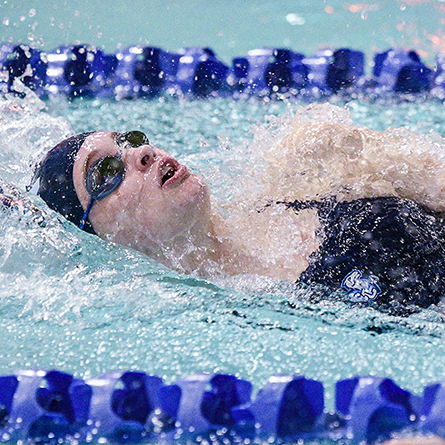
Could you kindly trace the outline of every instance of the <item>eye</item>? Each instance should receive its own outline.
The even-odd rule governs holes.
[[[148,145],[149,141],[147,137],[144,133],[140,131],[134,130],[135,131],[130,131],[123,134],[119,136],[118,141],[119,144],[126,143],[135,148],[140,146],[143,145]]]
[[[99,199],[105,197],[116,189],[120,184],[124,178],[125,174],[125,166],[123,162],[120,158],[113,156],[108,156],[99,160],[91,166],[87,173],[86,184],[88,191],[92,198]]]

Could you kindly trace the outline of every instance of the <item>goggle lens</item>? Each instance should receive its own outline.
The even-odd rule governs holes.
[[[127,144],[134,148],[139,147],[143,145],[149,145],[149,141],[147,137],[144,133],[140,131],[134,130],[135,131],[130,131],[119,135],[118,140],[118,144],[121,145]]]
[[[111,193],[120,185],[124,178],[125,174],[125,167],[124,163],[120,158],[113,156],[108,156],[99,160],[90,167],[87,174],[86,183],[86,187],[91,197],[97,200],[105,197]]]

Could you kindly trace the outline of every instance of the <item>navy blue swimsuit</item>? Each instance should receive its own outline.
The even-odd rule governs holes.
[[[317,207],[322,224],[321,235],[322,243],[320,249],[311,256],[310,265],[302,274],[299,281],[308,284],[321,284],[331,290],[343,289],[352,301],[366,304],[394,313],[403,314],[438,303],[445,294],[445,237],[444,222],[440,215],[410,200],[389,197],[360,199],[349,202],[337,202],[333,201],[304,203],[298,202],[285,204],[297,212],[303,208]]]

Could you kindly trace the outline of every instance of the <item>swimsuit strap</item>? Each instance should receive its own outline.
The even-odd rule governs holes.
[[[322,222],[325,222],[329,220],[331,213],[339,203],[339,202],[336,198],[331,196],[332,197],[323,198],[320,200],[296,200],[292,202],[284,201],[276,201],[276,204],[283,205],[294,210],[296,212],[303,210],[310,209],[314,209],[318,211],[318,215]]]

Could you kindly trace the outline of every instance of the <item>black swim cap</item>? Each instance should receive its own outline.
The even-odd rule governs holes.
[[[79,200],[74,186],[73,177],[73,168],[76,156],[78,151],[88,136],[95,132],[87,132],[69,138],[64,140],[55,146],[46,156],[41,163],[36,173],[36,178],[39,181],[37,194],[45,201],[50,208],[58,212],[70,221],[78,226],[85,212]],[[95,233],[88,220],[83,229],[90,233]]]

